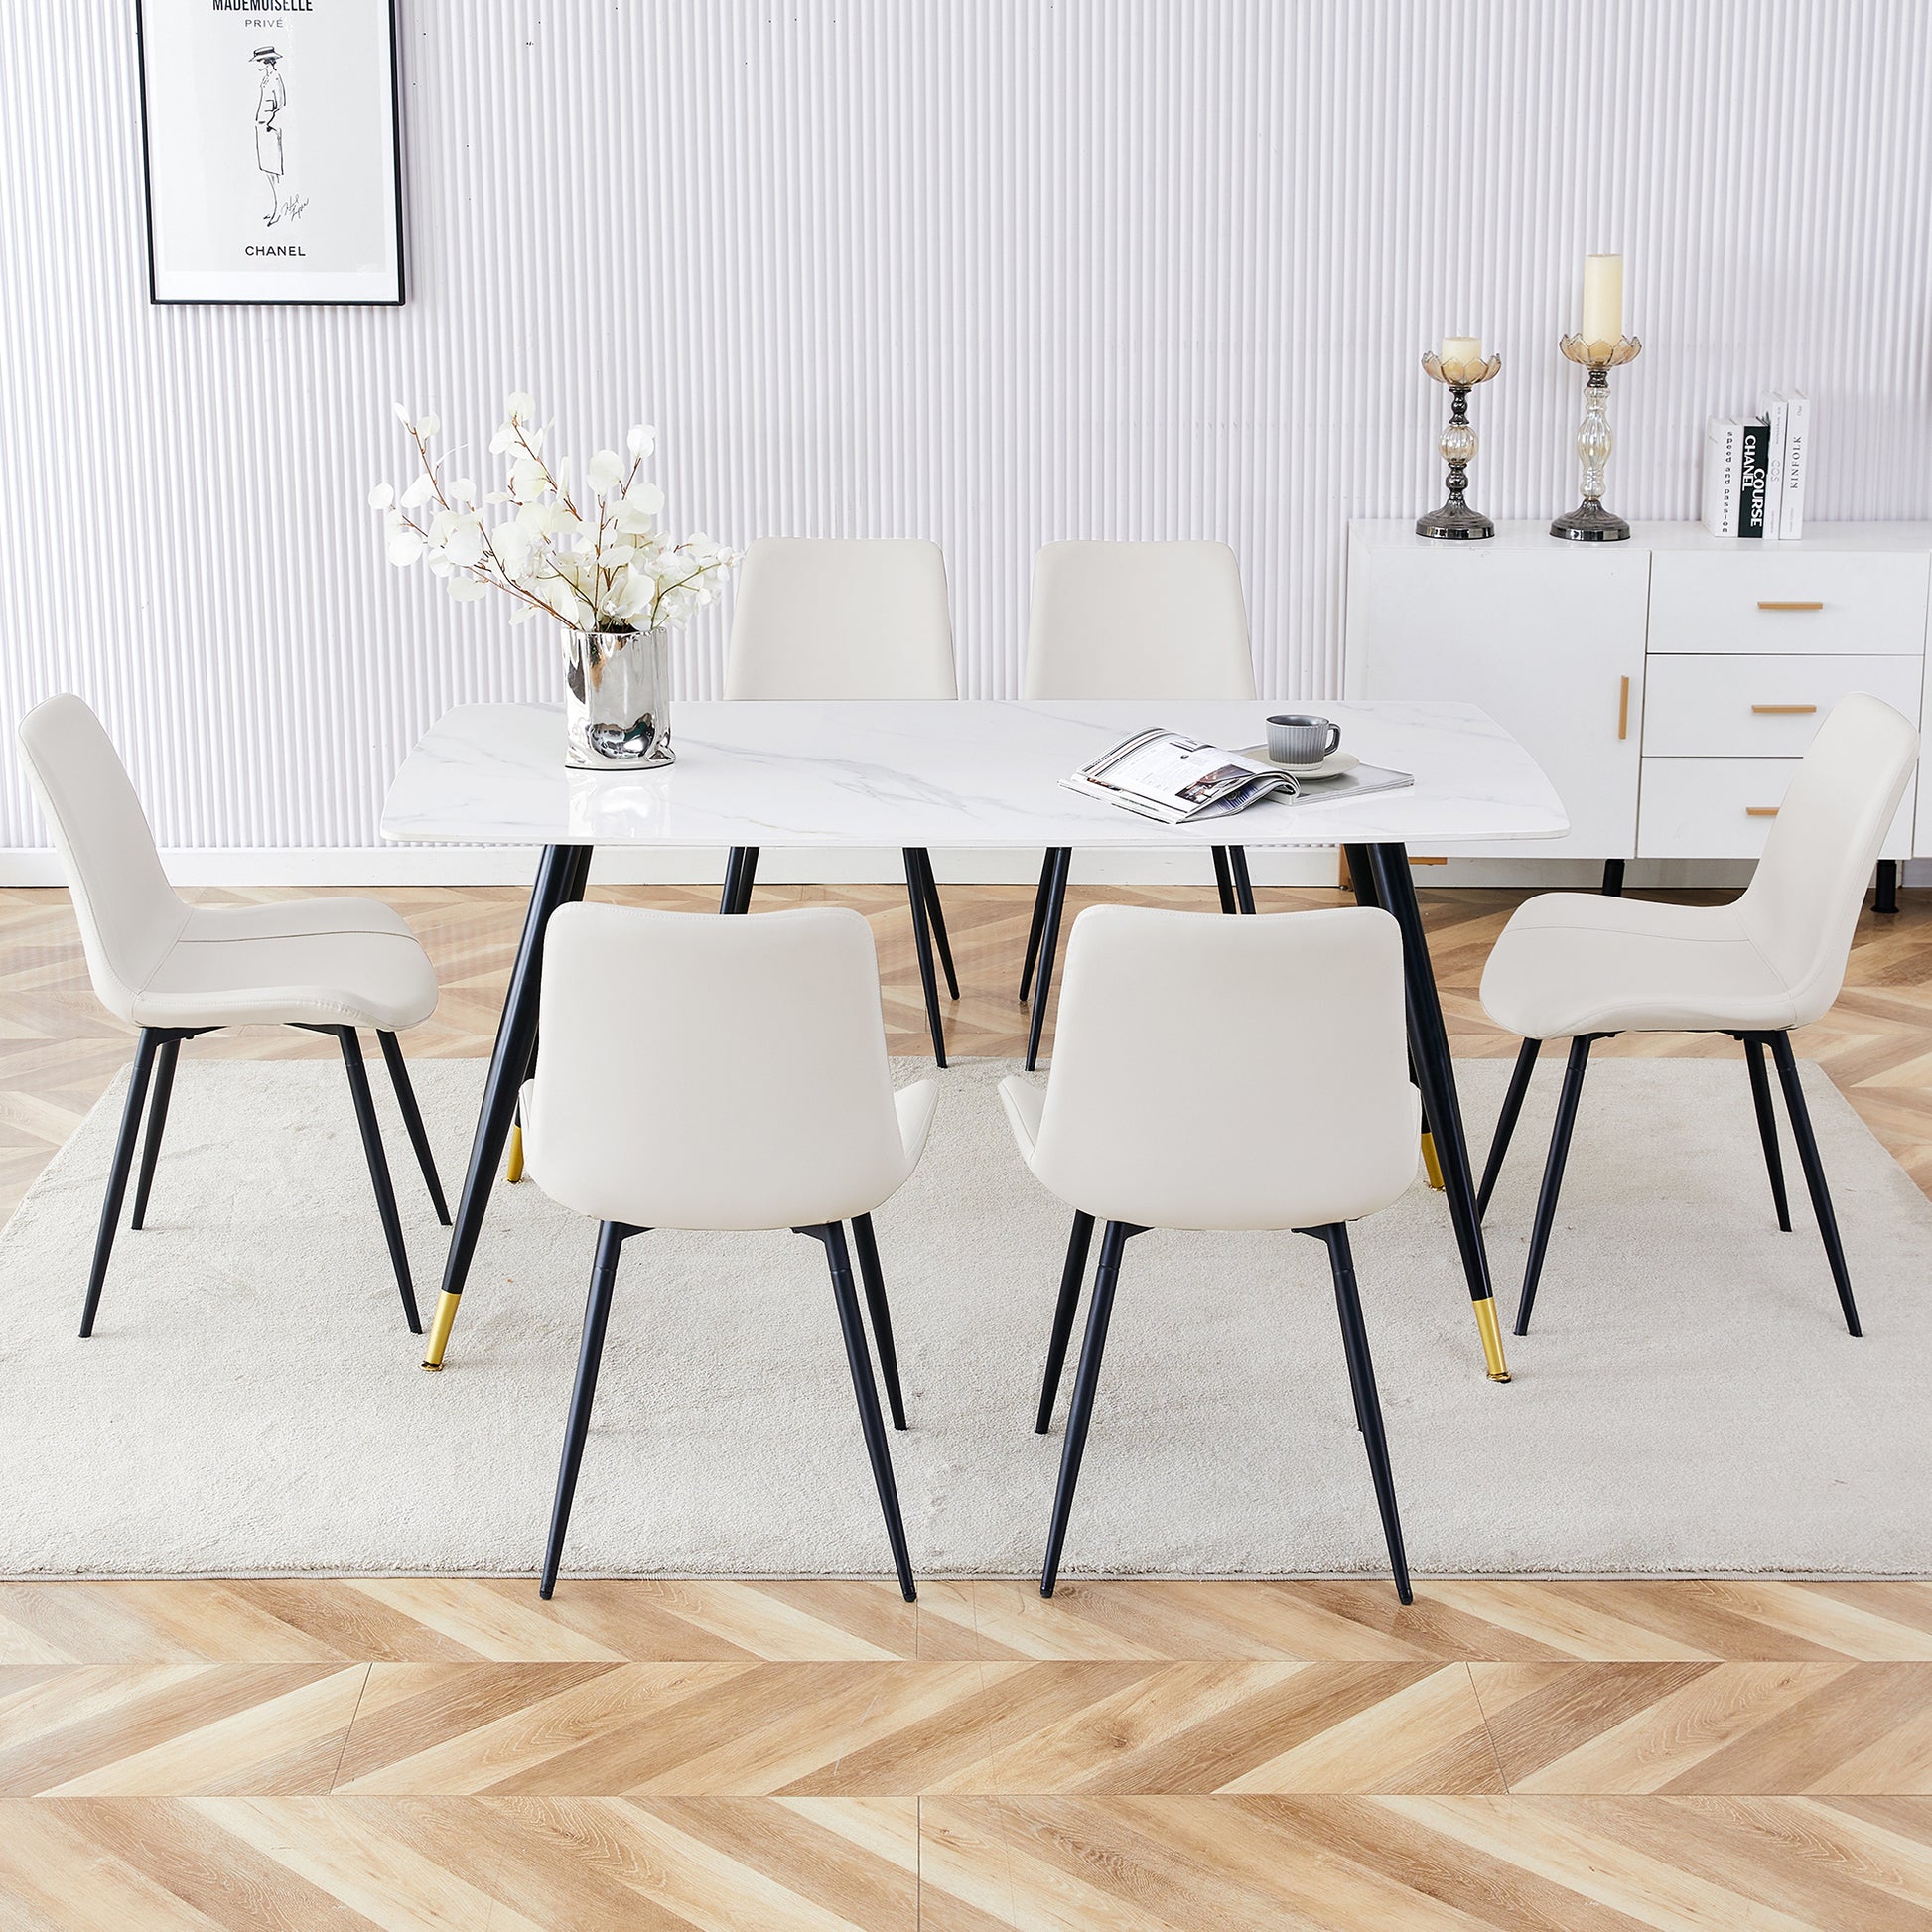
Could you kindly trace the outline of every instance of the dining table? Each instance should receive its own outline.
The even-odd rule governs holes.
[[[1504,728],[1473,704],[1393,700],[1320,703],[1362,764],[1409,775],[1411,784],[1333,797],[1318,781],[1228,814],[1168,825],[1067,788],[1062,781],[1131,733],[1155,725],[1229,749],[1260,745],[1274,701],[678,701],[671,708],[672,763],[641,770],[568,768],[562,705],[483,702],[449,709],[407,754],[384,803],[379,830],[392,842],[535,848],[534,882],[498,1024],[423,1367],[441,1370],[524,1083],[534,1063],[545,928],[557,906],[582,898],[598,847],[731,851],[723,911],[746,909],[737,854],[758,849],[907,848],[1121,851],[1340,848],[1357,898],[1395,917],[1404,943],[1406,1020],[1413,1072],[1490,1380],[1508,1380],[1449,1039],[1412,875],[1412,852],[1438,859],[1455,847],[1562,837],[1569,823],[1552,781]]]

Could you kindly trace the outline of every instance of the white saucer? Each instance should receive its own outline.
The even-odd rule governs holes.
[[[1320,779],[1338,776],[1356,767],[1360,761],[1354,754],[1339,749],[1315,764],[1287,763],[1273,759],[1265,744],[1245,748],[1245,754],[1301,779]]]

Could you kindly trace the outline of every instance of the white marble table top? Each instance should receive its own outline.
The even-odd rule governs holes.
[[[504,704],[460,706],[445,715],[408,756],[386,798],[380,832],[391,840],[514,845],[1028,847],[1299,846],[1404,842],[1425,851],[1455,842],[1562,836],[1569,822],[1550,780],[1515,740],[1476,706],[1385,700],[1287,707],[1283,702],[679,702],[672,709],[673,766],[639,773],[567,770],[562,707]],[[1268,712],[1311,708],[1341,724],[1344,746],[1364,761],[1414,773],[1415,786],[1344,801],[1270,801],[1235,815],[1173,828],[1066,790],[1058,781],[1131,732],[1156,724],[1235,749],[1262,741]]]

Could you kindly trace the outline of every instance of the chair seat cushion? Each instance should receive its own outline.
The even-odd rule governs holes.
[[[434,1012],[438,995],[436,977],[423,949],[399,914],[377,900],[338,897],[230,907],[191,907],[181,934],[134,997],[132,1020],[145,1027],[273,1024],[364,1027],[393,1032],[417,1026]]]
[[[1482,976],[1481,1000],[1488,1017],[1517,1035],[1538,1039],[1626,1031],[1782,1030],[1798,1021],[1793,992],[1751,940],[1732,905],[1698,907],[1586,894],[1550,894],[1533,898],[1518,908],[1494,946]]]

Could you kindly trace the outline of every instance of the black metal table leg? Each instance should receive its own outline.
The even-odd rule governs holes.
[[[1257,910],[1244,846],[1231,846],[1226,850],[1236,907],[1239,913],[1253,916]]]
[[[915,849],[922,880],[924,907],[950,999],[956,1001],[961,997],[942,906],[928,850]]]
[[[1211,848],[1211,854],[1221,914],[1234,915],[1237,911],[1228,849],[1218,845]]]
[[[1018,998],[1022,1003],[1027,1002],[1038,954],[1049,901],[1051,882],[1055,864],[1055,851],[1049,848],[1044,855],[1034,906]]]
[[[937,1067],[945,1068],[947,1064],[942,1020],[938,1001],[931,932],[924,899],[924,884],[916,849],[903,849],[902,856],[917,965],[928,1023],[929,1035]]]
[[[544,936],[551,913],[561,904],[581,896],[588,878],[590,848],[556,844],[543,851],[495,1039],[462,1196],[456,1215],[438,1306],[423,1366],[439,1370],[479,1237],[498,1160],[502,1154],[535,1041]]]
[[[1367,857],[1374,900],[1396,918],[1403,937],[1407,1017],[1410,1047],[1490,1378],[1501,1382],[1508,1378],[1449,1041],[1405,845],[1391,843],[1348,848],[1351,873],[1359,881],[1356,854]]]
[[[1897,891],[1899,872],[1899,862],[1890,860],[1879,860],[1876,867],[1875,884],[1874,912],[1881,915],[1895,915],[1898,911]]]
[[[1048,884],[1048,901],[1041,946],[1035,974],[1034,999],[1025,1065],[1029,1072],[1035,1070],[1053,974],[1071,856],[1071,848],[1056,848],[1049,854],[1051,869]]]

